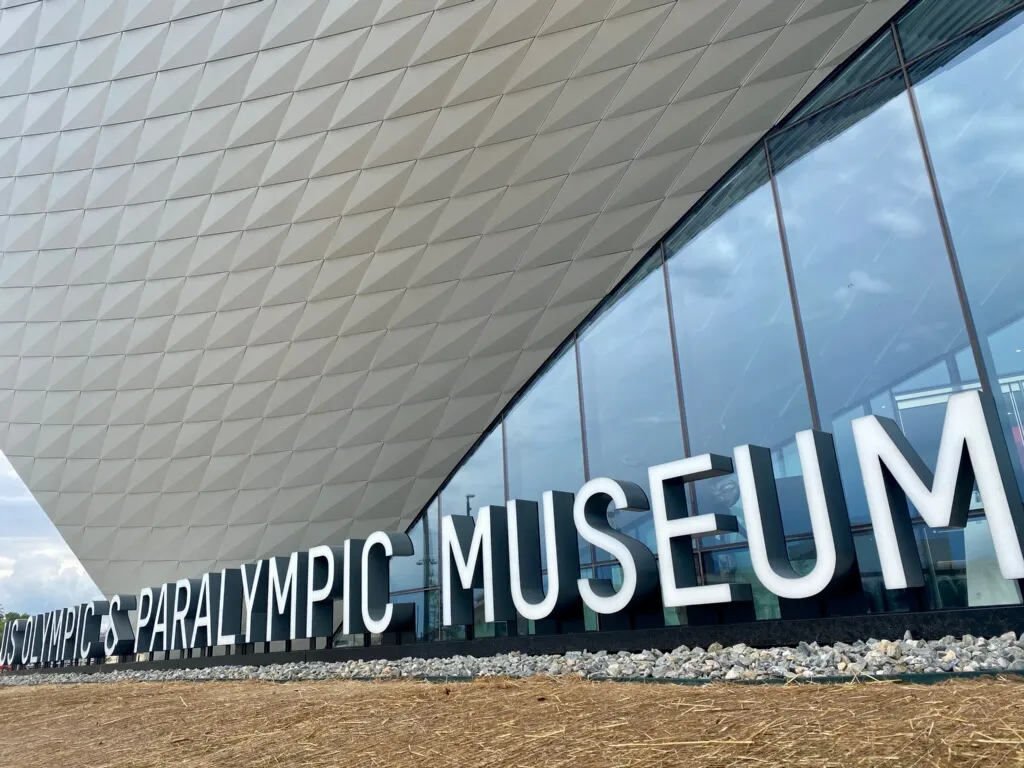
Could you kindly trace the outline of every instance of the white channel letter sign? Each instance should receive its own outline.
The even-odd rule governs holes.
[[[608,478],[591,479],[575,494],[560,490],[546,491],[540,500],[510,499],[505,506],[488,505],[471,515],[445,516],[440,523],[440,591],[443,626],[472,625],[475,621],[473,589],[482,589],[484,621],[545,620],[578,615],[581,603],[603,615],[655,607],[672,607],[701,606],[751,600],[751,586],[744,583],[700,584],[694,566],[693,539],[740,531],[738,517],[726,513],[689,515],[686,486],[699,480],[736,473],[753,570],[762,585],[781,599],[812,598],[842,581],[856,563],[853,540],[833,437],[825,432],[803,431],[795,439],[816,554],[815,567],[801,576],[790,563],[770,450],[752,445],[737,446],[731,457],[707,453],[649,468],[650,496],[636,483]],[[6,664],[35,665],[156,651],[185,650],[246,643],[331,637],[337,630],[347,634],[402,632],[416,629],[415,605],[391,598],[391,564],[396,558],[423,557],[406,533],[378,532],[334,546],[325,545],[144,589],[137,595],[121,595],[8,623],[0,643],[0,660]],[[968,390],[949,397],[934,474],[892,420],[872,415],[853,420],[852,431],[885,586],[890,590],[922,586],[924,580],[910,516],[911,503],[929,528],[965,528],[975,488],[980,495],[1001,573],[1006,579],[1024,579],[1024,508],[994,399],[986,392]],[[581,577],[580,541],[602,548],[621,565],[622,582]],[[611,526],[608,515],[610,509],[651,512],[655,535],[655,550]],[[335,626],[335,604],[340,603],[341,626]]]

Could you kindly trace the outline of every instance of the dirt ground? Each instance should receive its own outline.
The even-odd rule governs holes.
[[[700,687],[538,679],[449,684],[398,682],[135,684],[0,688],[0,766],[435,766],[521,766],[528,768],[631,766],[997,766],[1024,764],[1024,682],[1017,680],[969,680],[926,686],[891,683],[766,686],[719,685]]]

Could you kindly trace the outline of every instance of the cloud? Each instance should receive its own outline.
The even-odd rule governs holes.
[[[64,607],[100,597],[99,591],[82,566],[6,459],[0,453],[0,603],[5,610],[32,613]]]
[[[30,538],[0,537],[0,603],[4,609],[33,614],[101,598],[100,592],[65,543],[56,534],[56,539],[34,537]]]

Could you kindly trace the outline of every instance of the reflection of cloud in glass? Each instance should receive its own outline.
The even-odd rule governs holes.
[[[441,495],[441,514],[467,514],[467,506],[472,513],[486,505],[501,505],[505,503],[504,494],[504,478],[501,429],[499,425],[478,446],[444,488]]]
[[[809,120],[789,142],[808,141],[813,149],[780,171],[778,183],[816,392],[824,421],[830,421],[859,401],[871,397],[965,341],[955,289],[907,94],[872,85],[865,93],[878,100],[879,106],[844,133],[830,137],[828,127],[842,118],[848,104],[840,103],[828,114]]]
[[[587,447],[591,476],[607,476],[634,482],[647,488],[647,467],[683,457],[683,447],[664,278],[660,265],[654,261],[645,271],[635,276],[626,292],[617,298],[580,333],[579,343]],[[653,544],[653,525],[649,514],[612,515],[613,524],[649,544]],[[703,265],[713,274],[728,256],[728,244],[724,241],[717,257],[710,259]]]
[[[1002,168],[1005,172],[1010,173],[1016,176],[1024,176],[1024,149],[1017,149],[1004,153],[991,153],[982,159],[985,164],[997,169]],[[1016,129],[1020,135],[1024,135],[1024,120],[1021,120],[1019,127]]]
[[[982,95],[983,103],[971,104],[951,87],[943,87],[944,80],[940,77],[917,87],[923,118],[927,126],[930,149],[942,165],[940,183],[944,195],[954,195],[972,191],[980,184],[985,184],[982,197],[990,196],[998,184],[992,185],[992,172],[999,177],[1005,175],[1024,176],[1024,150],[1019,146],[1020,138],[1024,133],[1024,111],[1011,104],[988,101],[988,96]],[[965,150],[974,157],[971,163],[942,163],[942,156],[956,153]],[[939,125],[931,127],[934,122],[957,129],[944,131]]]
[[[505,429],[509,488],[511,496],[538,501],[546,490],[576,491],[584,481],[581,428],[575,350],[571,347],[546,370],[508,414],[504,423]]]
[[[725,232],[711,231],[707,236],[695,241],[680,264],[680,273],[699,279],[704,276],[727,276],[733,273],[739,260],[738,248],[733,237]]]
[[[924,232],[925,227],[923,222],[908,209],[884,209],[875,212],[870,218],[871,222],[876,224],[882,229],[889,229],[894,235],[902,237],[914,237]]]
[[[995,332],[1024,312],[1023,274],[1019,270],[1024,224],[1019,209],[1024,177],[1024,91],[1021,74],[1024,63],[1024,16],[1017,16],[949,62],[940,57],[940,67],[919,64],[915,89],[938,180],[976,322],[982,331]]]
[[[858,294],[881,295],[893,292],[889,283],[884,280],[872,278],[868,273],[857,269],[849,274],[847,283],[836,291],[836,298],[842,302],[849,302]]]
[[[1018,349],[1024,347],[1018,319],[1024,316],[1024,219],[1019,212],[1024,193],[1024,14],[1017,14],[981,40],[976,39],[953,59],[942,54],[913,66],[912,75],[923,124],[971,311],[995,377],[1005,380],[1017,376],[1024,368]],[[1003,390],[1005,407],[999,408],[1009,435],[1019,428],[1020,403],[1015,389]],[[969,354],[957,359],[962,376],[976,381],[978,375]],[[1024,471],[1017,476],[1024,489]]]
[[[720,213],[714,224],[669,255],[669,270],[691,450],[695,453],[709,451],[726,452],[746,441],[775,447],[792,438],[792,432],[809,425],[807,405],[776,216],[762,156],[749,160],[763,184]]]

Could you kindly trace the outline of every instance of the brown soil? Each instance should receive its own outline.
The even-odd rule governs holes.
[[[862,683],[832,686],[685,686],[599,683],[540,679],[442,685],[413,682],[135,684],[0,688],[0,766],[432,766],[521,766],[528,768],[631,766],[983,766],[1024,764],[1024,682],[1017,680],[972,680],[925,686],[891,683]]]

